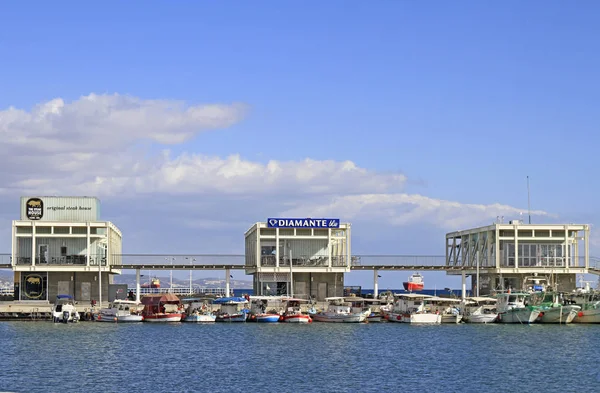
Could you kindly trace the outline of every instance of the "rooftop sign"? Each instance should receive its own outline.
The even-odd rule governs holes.
[[[322,218],[268,218],[267,223],[268,227],[273,228],[339,228],[340,224],[340,219]]]

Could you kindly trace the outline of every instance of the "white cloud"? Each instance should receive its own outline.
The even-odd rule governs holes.
[[[0,112],[0,164],[4,170],[0,174],[0,193],[16,197],[20,194],[95,195],[111,202],[134,196],[156,209],[159,198],[169,196],[162,213],[174,222],[186,222],[195,229],[240,227],[276,214],[291,216],[337,216],[349,221],[370,221],[394,226],[423,225],[452,230],[489,223],[500,215],[517,219],[522,209],[498,204],[466,204],[407,193],[404,189],[407,179],[403,173],[382,173],[364,168],[351,161],[319,160],[276,161],[260,162],[249,160],[235,154],[225,157],[209,156],[187,153],[174,156],[167,150],[149,157],[140,146],[149,141],[163,146],[183,143],[204,130],[227,127],[241,120],[245,113],[245,105],[208,105],[186,106],[179,101],[150,100],[118,95],[96,95],[92,94],[70,103],[57,99],[38,105],[29,111],[10,108]],[[549,216],[544,211],[534,211],[535,216]]]
[[[420,224],[432,225],[446,229],[462,229],[477,225],[486,225],[495,220],[497,216],[506,216],[506,223],[509,218],[518,219],[524,210],[509,206],[498,204],[467,204],[428,197],[416,194],[395,193],[391,194],[368,194],[339,196],[334,198],[330,203],[322,204],[315,201],[300,204],[292,209],[286,211],[282,214],[289,216],[336,216],[343,217],[349,220],[369,218],[381,223],[397,226]],[[532,211],[531,214],[535,216],[550,216],[545,211]]]

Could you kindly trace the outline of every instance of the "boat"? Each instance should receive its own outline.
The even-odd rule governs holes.
[[[427,302],[430,306],[432,312],[441,314],[441,323],[459,323],[462,321],[463,317],[458,306],[459,306],[462,300],[455,298],[449,298],[439,297],[433,296],[435,297],[428,298]]]
[[[429,295],[415,294],[410,293],[408,294],[396,294],[395,297],[397,298],[389,315],[388,321],[392,322],[396,322],[416,324],[441,324],[442,318],[441,314],[438,312],[433,312],[427,300],[434,297]]]
[[[183,306],[180,300],[176,295],[168,293],[156,294],[146,295],[142,297],[141,302],[144,306],[142,313],[144,322],[179,322],[184,318]]]
[[[140,303],[134,301],[117,299],[112,302],[109,307],[101,309],[96,318],[96,321],[105,322],[141,322],[144,318],[140,309]]]
[[[285,298],[281,300],[283,300],[285,304],[284,307],[284,312],[282,316],[283,322],[288,323],[311,323],[313,319],[310,315],[302,312],[301,303],[308,303],[308,301],[304,299],[292,298]]]
[[[590,290],[589,286],[585,290],[580,288],[570,295],[567,300],[567,304],[577,305],[581,307],[581,310],[579,310],[573,320],[573,323],[600,323],[600,292]]]
[[[366,298],[362,300],[369,305],[370,313],[367,317],[367,322],[380,322],[383,320],[385,320],[384,315],[381,310],[382,304],[382,299],[368,299]],[[378,312],[373,310],[378,309]]]
[[[497,307],[496,309],[497,300],[496,298],[484,297],[470,297],[465,299],[465,304],[463,308],[463,321],[470,323],[484,323],[484,324],[496,322],[498,318]]]
[[[410,276],[409,277],[407,282],[403,282],[403,286],[405,290],[412,292],[413,291],[419,291],[423,290],[424,286],[423,276],[419,273],[415,273]]]
[[[58,294],[55,302],[51,309],[53,322],[61,322],[66,323],[71,322],[76,323],[80,321],[80,316],[76,309],[74,300],[71,295],[63,294]]]
[[[279,322],[282,318],[280,311],[276,308],[280,308],[282,298],[279,296],[254,296],[250,298],[250,309],[248,319],[248,321],[255,322]]]
[[[358,298],[331,297],[325,299],[328,303],[327,310],[315,313],[312,318],[316,321],[323,322],[357,323],[366,321],[367,316],[371,313],[370,309],[364,310],[362,299]]]
[[[209,298],[189,298],[181,300],[184,305],[187,303],[187,309],[184,317],[182,322],[215,322],[217,316],[211,311],[210,302],[213,300]]]
[[[160,288],[160,280],[157,278],[152,278],[150,283],[145,283],[141,284],[141,288]]]
[[[573,321],[582,307],[574,304],[567,304],[567,300],[562,293],[550,292],[537,292],[532,295],[532,303],[539,308],[540,314],[538,321],[542,323],[554,323],[567,324]]]
[[[502,323],[518,323],[527,324],[534,323],[540,314],[539,308],[531,305],[531,294],[524,292],[509,292],[500,293],[496,295],[497,300],[498,320]]]
[[[221,304],[220,310],[216,314],[215,322],[244,322],[247,320],[248,312],[249,311],[245,306],[248,302],[247,298],[241,297],[222,297],[224,298],[219,298],[214,301],[213,304]],[[240,310],[240,305],[244,305],[244,308]]]

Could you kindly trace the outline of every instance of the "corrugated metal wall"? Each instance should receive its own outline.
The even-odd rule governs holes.
[[[67,255],[86,255],[87,242],[86,238],[49,238],[37,237],[36,240],[36,254],[39,247],[39,245],[46,244],[48,245],[48,253],[49,257],[61,257],[61,246],[67,246]]]
[[[67,221],[78,222],[99,221],[100,201],[94,197],[45,197],[29,196],[27,197],[21,197],[21,220],[29,220],[27,213],[27,201],[32,198],[38,198],[43,202],[42,217],[38,221]]]

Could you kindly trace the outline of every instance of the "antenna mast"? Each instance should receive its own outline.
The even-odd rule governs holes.
[[[529,180],[529,176],[527,176],[527,183],[528,201],[528,212],[529,224],[531,224],[531,218],[530,201],[530,191]]]

